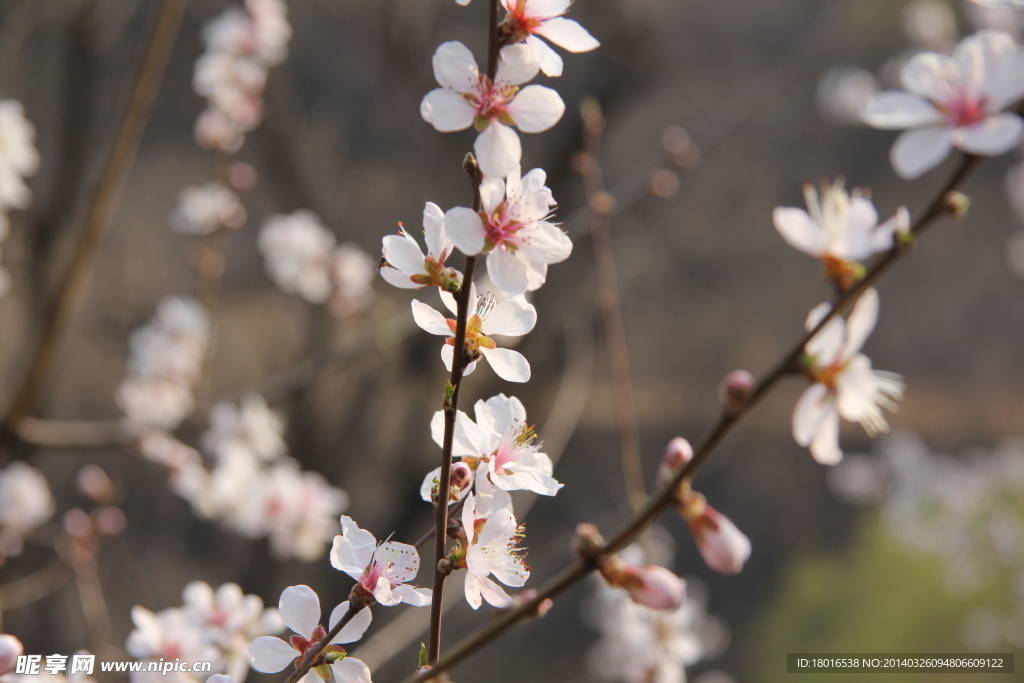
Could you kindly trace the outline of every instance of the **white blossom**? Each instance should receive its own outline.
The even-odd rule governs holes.
[[[487,176],[479,188],[483,209],[480,213],[464,207],[455,207],[445,214],[446,230],[456,246],[468,256],[486,252],[488,274],[498,289],[513,295],[538,289],[546,280],[547,265],[567,260],[572,250],[572,244],[565,232],[549,219],[555,203],[550,190],[545,186],[546,174],[542,169],[534,169],[521,178],[517,163],[507,174],[507,179]]]
[[[335,537],[331,555],[331,565],[356,580],[358,585],[380,604],[390,606],[404,603],[416,606],[430,605],[432,590],[412,586],[408,584],[417,574],[420,561],[417,549],[411,545],[390,541],[378,544],[371,532],[360,528],[350,517],[341,516],[342,534]]]
[[[251,393],[243,396],[237,407],[231,402],[220,402],[214,405],[210,412],[210,426],[203,438],[204,448],[213,453],[221,452],[225,449],[243,449],[257,460],[272,461],[285,454],[287,449],[284,439],[284,421],[279,415],[270,409],[261,395]]]
[[[473,609],[478,609],[484,600],[496,607],[507,607],[513,600],[490,576],[510,587],[522,587],[529,577],[529,571],[518,547],[522,531],[509,506],[488,510],[485,516],[478,510],[476,494],[469,494],[462,510],[462,522],[467,538],[465,560],[467,572],[464,588],[467,601]]]
[[[578,53],[591,51],[601,44],[575,21],[563,16],[573,4],[573,0],[501,0],[508,14],[501,26],[513,42],[524,42],[533,50],[542,70],[546,75],[554,77],[562,75],[563,65],[561,57],[544,42],[541,37],[571,52]]]
[[[335,289],[330,305],[331,310],[335,315],[344,318],[366,309],[374,298],[372,283],[377,274],[378,262],[353,242],[344,242],[334,250],[331,260],[331,273]]]
[[[266,220],[259,234],[259,248],[264,257],[267,274],[286,293],[297,294],[311,303],[325,303],[332,292],[331,258],[336,240],[332,232],[326,229],[314,213],[302,209],[288,215],[274,215]]]
[[[483,174],[503,178],[519,164],[522,156],[521,143],[512,125],[527,133],[538,133],[549,129],[559,121],[565,109],[564,102],[554,90],[540,85],[519,86],[531,80],[539,71],[540,63],[531,47],[521,44],[507,46],[501,49],[494,81],[481,74],[470,50],[461,43],[454,41],[440,45],[433,58],[434,75],[441,87],[428,93],[422,101],[420,111],[423,118],[441,132],[454,132],[475,126],[480,133],[474,145],[477,161]]]
[[[792,423],[793,435],[799,446],[809,446],[812,456],[821,464],[835,465],[843,456],[838,443],[840,417],[847,420],[859,422],[871,436],[888,431],[888,426],[881,409],[895,410],[904,390],[904,383],[897,374],[872,370],[870,359],[859,351],[876,324],[879,302],[875,289],[868,289],[860,298],[846,321],[839,317],[832,318],[806,346],[807,366],[806,373],[815,383],[804,392],[796,407]],[[806,322],[806,329],[813,330],[830,308],[829,304],[822,304],[811,311]]]
[[[176,232],[200,236],[208,234],[222,227],[237,228],[245,224],[246,212],[235,192],[219,182],[210,182],[201,186],[187,187],[180,193],[178,202],[170,218],[170,225]]]
[[[1015,147],[1024,133],[1024,124],[1019,115],[1003,111],[1024,97],[1024,57],[1007,33],[986,30],[964,39],[957,47],[952,57],[932,52],[917,54],[905,65],[900,76],[906,92],[889,91],[876,96],[864,109],[864,121],[871,126],[884,129],[909,129],[896,140],[890,155],[895,171],[904,178],[916,178],[940,163],[954,147],[970,154],[985,156],[1001,155]]]
[[[4,564],[7,558],[20,555],[23,549],[24,537],[40,526],[44,524],[54,515],[55,503],[46,479],[40,471],[22,462],[14,461],[0,472],[0,565]]]
[[[461,281],[461,275],[453,268],[446,268],[444,264],[453,247],[444,226],[444,214],[436,204],[426,202],[423,213],[423,229],[428,252],[425,256],[417,241],[401,226],[398,235],[388,235],[383,238],[383,256],[385,263],[380,266],[380,274],[389,283],[399,288],[412,289],[428,286],[436,286],[447,289],[456,288]]]
[[[496,304],[490,293],[478,298],[474,288],[470,292],[469,303],[470,313],[467,320],[464,353],[469,361],[465,369],[467,375],[472,372],[478,359],[485,358],[499,377],[512,382],[527,382],[531,376],[529,362],[517,351],[498,347],[490,335],[523,336],[533,329],[537,316],[535,308],[520,296]],[[454,356],[454,338],[457,320],[446,318],[435,309],[414,299],[411,304],[415,323],[429,333],[448,338],[441,350],[441,357],[446,367],[450,372]],[[440,296],[452,314],[457,315],[457,304],[455,298],[443,290]]]

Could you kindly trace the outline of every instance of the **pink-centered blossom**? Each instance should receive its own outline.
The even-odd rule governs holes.
[[[860,298],[846,321],[839,317],[833,318],[805,347],[805,374],[815,382],[798,401],[793,417],[793,436],[800,446],[809,446],[812,456],[821,464],[835,465],[843,456],[838,443],[840,418],[861,423],[870,436],[875,436],[888,431],[889,427],[882,412],[883,408],[893,411],[897,408],[896,402],[902,397],[905,385],[898,374],[873,370],[870,359],[859,351],[876,324],[879,304],[877,292],[869,288]],[[806,322],[806,329],[812,330],[830,309],[828,304],[823,303],[811,311]]]
[[[347,600],[340,604],[332,611],[327,629],[320,625],[321,610],[318,596],[312,589],[304,585],[286,587],[281,596],[279,606],[282,622],[294,633],[287,642],[279,637],[265,636],[254,639],[249,649],[253,668],[264,673],[277,673],[292,664],[296,664],[326,638],[327,634],[348,612],[350,604]],[[324,661],[316,666],[315,671],[325,680],[329,680],[332,674],[339,683],[370,683],[370,671],[360,660],[348,656],[340,645],[360,639],[372,620],[371,610],[363,608],[340,631],[323,651]]]
[[[500,335],[518,337],[526,334],[533,329],[537,319],[536,309],[521,296],[514,297],[496,304],[493,295],[476,296],[475,286],[470,293],[469,301],[470,311],[467,321],[464,352],[468,362],[463,374],[467,375],[475,369],[475,363],[482,358],[487,360],[496,374],[507,381],[523,383],[529,380],[531,373],[529,363],[523,355],[511,349],[499,348],[492,335]],[[447,337],[446,343],[442,346],[441,355],[446,368],[450,371],[454,357],[456,319],[447,319],[435,309],[414,299],[411,303],[414,320],[419,327],[432,334]],[[453,315],[457,315],[457,304],[454,296],[442,289],[441,298]]]
[[[543,41],[540,37],[573,53],[588,52],[600,46],[599,42],[575,21],[564,17],[575,0],[501,0],[508,13],[500,28],[507,42],[525,42],[533,51],[540,63],[540,68],[546,75],[554,77],[562,75],[563,62],[560,56]]]
[[[486,252],[488,274],[496,286],[503,291],[514,295],[538,289],[545,282],[548,264],[558,263],[568,258],[572,250],[572,243],[566,233],[549,220],[555,202],[549,188],[545,187],[546,175],[542,169],[534,169],[521,178],[518,163],[504,178],[486,177],[480,187],[482,210],[477,212],[465,207],[454,207],[445,214],[446,228],[455,246],[468,256]]]
[[[453,455],[476,460],[481,463],[477,470],[477,478],[487,477],[494,486],[506,491],[529,490],[542,495],[554,496],[563,485],[552,477],[553,465],[549,456],[540,451],[544,443],[538,441],[532,426],[526,422],[526,409],[518,398],[499,394],[484,401],[479,399],[475,405],[476,422],[459,410],[456,417],[456,437],[453,442]],[[434,414],[431,423],[432,436],[437,445],[442,445],[444,432],[444,418],[442,410]]]
[[[526,133],[538,133],[549,129],[559,121],[565,109],[564,103],[555,90],[539,85],[521,86],[538,74],[540,64],[532,48],[524,44],[510,45],[501,49],[494,81],[481,74],[471,51],[460,42],[452,41],[439,46],[433,58],[434,77],[441,86],[427,94],[422,101],[420,111],[423,118],[441,132],[455,132],[474,126],[479,132],[474,148],[479,168],[484,175],[504,178],[520,163],[522,154],[521,144],[513,126]]]
[[[447,235],[444,224],[444,212],[435,204],[427,201],[423,213],[423,230],[428,252],[425,256],[417,241],[401,226],[398,235],[388,235],[383,238],[383,258],[386,263],[380,266],[380,274],[388,282],[396,287],[410,289],[432,286],[456,289],[461,281],[461,274],[453,268],[444,267],[444,263],[452,251],[452,243]]]
[[[969,154],[984,156],[1000,155],[1014,149],[1024,134],[1024,121],[1016,113],[1004,112],[1024,96],[1024,53],[1018,50],[1011,36],[1001,31],[985,30],[963,39],[951,56],[930,52],[921,53],[910,59],[901,72],[901,80],[906,92],[892,91],[881,93],[864,107],[863,120],[870,126],[883,129],[907,130],[897,138],[890,155],[893,166],[902,178],[915,179],[940,163],[954,147]]]
[[[431,590],[407,585],[418,573],[420,560],[417,549],[411,545],[390,541],[378,544],[372,533],[358,527],[350,517],[341,516],[342,534],[335,537],[330,556],[332,567],[344,572],[357,581],[358,585],[381,605],[392,606],[403,602],[415,606],[429,605],[431,601]]]
[[[859,263],[876,253],[892,248],[896,233],[906,233],[910,228],[909,212],[901,206],[894,216],[882,224],[878,224],[878,214],[872,202],[861,190],[847,192],[841,179],[832,184],[823,183],[820,194],[813,184],[803,186],[807,210],[793,207],[777,207],[773,213],[774,226],[790,246],[821,261],[827,278],[843,289],[849,288],[861,277]]]
[[[476,494],[470,494],[463,507],[462,520],[467,539],[464,562],[467,573],[464,588],[467,601],[473,609],[478,609],[484,600],[496,607],[506,607],[512,603],[512,599],[490,576],[508,587],[522,587],[529,577],[529,568],[525,563],[518,545],[523,532],[509,506],[493,507],[485,512],[478,508]]]

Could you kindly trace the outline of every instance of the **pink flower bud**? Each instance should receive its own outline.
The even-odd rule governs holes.
[[[755,379],[750,373],[744,370],[736,370],[728,374],[720,386],[720,396],[724,411],[729,414],[735,413],[748,402],[755,386]]]
[[[5,634],[0,635],[0,676],[14,670],[18,657],[23,654],[24,650],[23,646],[19,639],[11,635]]]
[[[450,485],[453,490],[456,489],[460,492],[464,491],[473,483],[473,472],[469,465],[463,462],[459,462],[452,465],[450,475]]]
[[[751,544],[748,538],[726,517],[707,504],[703,504],[698,514],[687,517],[691,531],[706,564],[714,570],[724,574],[735,574],[741,571],[751,552]]]
[[[693,459],[693,449],[689,442],[685,439],[681,437],[675,437],[668,443],[663,454],[658,476],[659,481],[663,484],[667,483],[686,465]]]
[[[632,600],[651,609],[671,611],[680,607],[685,597],[685,581],[666,568],[655,565],[629,565],[618,556],[604,562],[600,568],[602,575],[609,584],[626,590]]]

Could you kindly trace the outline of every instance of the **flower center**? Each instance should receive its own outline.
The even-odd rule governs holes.
[[[988,116],[985,98],[978,100],[959,97],[947,102],[944,112],[950,125],[956,127],[967,127],[983,122]]]
[[[513,252],[525,241],[519,234],[524,224],[511,218],[508,202],[503,202],[489,215],[483,212],[480,213],[484,226],[487,244],[492,248],[504,246],[508,250]]]
[[[466,93],[465,98],[476,108],[478,119],[489,120],[503,117],[507,118],[506,109],[507,105],[515,96],[518,91],[518,87],[513,85],[503,85],[493,84],[486,75],[481,75],[479,83],[475,93]]]

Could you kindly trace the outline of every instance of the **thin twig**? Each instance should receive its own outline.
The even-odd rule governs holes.
[[[187,0],[164,0],[113,146],[106,161],[103,176],[90,202],[81,238],[56,299],[45,321],[40,339],[35,346],[35,352],[13,398],[4,421],[5,430],[15,434],[17,422],[36,410],[43,396],[67,330],[83,303],[97,258],[133,164],[179,30]]]
[[[758,382],[749,401],[736,411],[723,413],[712,428],[694,449],[694,457],[668,484],[661,488],[627,524],[596,552],[566,568],[541,589],[533,598],[499,616],[478,632],[459,643],[429,670],[419,675],[408,678],[404,683],[424,683],[446,672],[495,639],[514,625],[535,615],[542,602],[556,596],[591,573],[603,558],[622,549],[645,529],[655,517],[674,503],[676,490],[683,481],[691,479],[736,424],[745,417],[782,378],[794,372],[806,345],[834,317],[847,309],[898,260],[908,252],[904,247],[898,244],[873,264],[862,281],[845,292],[816,326],[801,337]],[[912,225],[911,234],[918,237],[938,218],[950,211],[948,196],[957,188],[978,163],[980,158],[964,155],[950,178]]]
[[[601,136],[606,124],[597,100],[587,98],[581,105],[584,136],[584,150],[578,157],[578,170],[583,179],[589,217],[597,290],[598,306],[604,329],[604,338],[613,387],[612,399],[620,445],[620,460],[628,501],[633,510],[637,510],[647,501],[641,462],[639,435],[630,365],[630,358],[622,312],[616,268],[611,237],[609,216],[614,207],[614,201],[605,190],[600,158]]]

